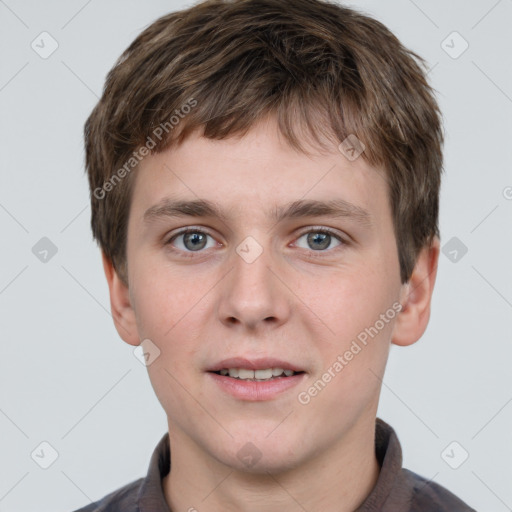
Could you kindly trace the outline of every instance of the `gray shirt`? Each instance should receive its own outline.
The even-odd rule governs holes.
[[[380,467],[380,472],[375,486],[364,502],[355,512],[477,512],[466,504],[445,488],[402,467],[402,452],[398,438],[393,428],[378,417],[376,421],[375,451]],[[171,512],[165,500],[162,485],[162,478],[169,473],[171,467],[169,437],[167,432],[159,442],[152,455],[147,476],[134,481],[116,490],[97,501],[74,512]]]

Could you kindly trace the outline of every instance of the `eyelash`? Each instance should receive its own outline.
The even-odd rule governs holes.
[[[336,250],[337,249],[341,249],[350,244],[335,231],[326,227],[312,227],[299,233],[296,239],[298,239],[307,234],[312,233],[318,233],[330,235],[339,241],[340,245],[330,249],[316,251],[312,249],[308,251],[311,255],[311,257],[323,257],[321,253],[328,253]],[[173,235],[164,243],[165,246],[169,246],[173,252],[178,253],[184,257],[194,257],[196,253],[204,252],[204,250],[194,251],[184,251],[180,249],[177,249],[172,246],[173,241],[180,236],[190,233],[197,233],[206,235],[215,238],[208,232],[201,228],[196,228],[192,226],[184,229]]]

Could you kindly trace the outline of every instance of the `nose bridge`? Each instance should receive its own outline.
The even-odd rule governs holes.
[[[228,275],[223,287],[220,299],[219,312],[220,320],[229,324],[238,323],[253,327],[262,322],[278,324],[284,321],[289,315],[289,298],[269,267],[275,268],[274,256],[268,237],[261,236],[258,241],[254,236],[248,236],[236,247],[231,258],[231,266],[233,270]]]

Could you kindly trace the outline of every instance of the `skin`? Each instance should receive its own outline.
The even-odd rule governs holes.
[[[272,118],[258,123],[243,137],[209,141],[196,132],[179,147],[144,158],[136,174],[127,234],[128,287],[124,285],[108,260],[103,256],[115,325],[124,342],[134,346],[149,338],[161,353],[147,368],[152,385],[167,415],[173,468],[163,481],[164,495],[173,512],[195,508],[200,511],[353,511],[364,501],[376,483],[380,469],[374,454],[374,429],[381,383],[391,343],[406,347],[419,339],[427,326],[439,252],[439,240],[421,251],[410,281],[402,285],[387,189],[382,170],[370,167],[362,157],[350,162],[335,146],[323,154],[311,147],[309,156],[298,152],[287,145]],[[225,393],[204,370],[227,357],[278,357],[306,371],[298,385],[267,401],[243,401]],[[273,208],[300,199],[330,200],[340,198],[368,211],[370,223],[359,223],[355,218],[326,216],[286,219],[277,223],[269,214]],[[399,301],[403,308],[306,404],[299,403],[298,394],[308,390],[350,347],[353,340]],[[144,222],[144,211],[170,196],[183,200],[205,199],[217,202],[226,217],[166,217]],[[179,229],[189,226],[200,228],[209,234],[206,248],[193,252],[182,235],[165,245]],[[253,237],[264,252],[249,264],[235,250],[248,235]],[[327,249],[308,244],[307,232],[317,233],[319,227],[330,227],[342,241],[332,237]],[[236,453],[250,441],[261,457],[250,467]]]

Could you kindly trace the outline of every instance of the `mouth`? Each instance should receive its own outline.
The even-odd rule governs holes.
[[[273,368],[259,369],[255,370],[244,368],[222,368],[221,370],[212,372],[218,375],[225,376],[235,379],[248,381],[263,382],[274,380],[280,378],[285,378],[304,373],[303,371],[294,371],[292,370],[275,367]]]
[[[207,370],[213,381],[222,391],[240,400],[253,401],[269,400],[294,387],[304,380],[307,372],[296,365],[277,359],[266,358],[260,359],[231,358],[220,362]]]

